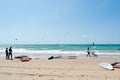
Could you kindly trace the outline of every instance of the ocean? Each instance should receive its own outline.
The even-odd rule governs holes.
[[[69,56],[78,56],[76,57],[81,58],[86,57],[87,53],[87,48],[90,47],[90,50],[96,52],[94,53],[98,55],[98,57],[106,57],[119,58],[120,56],[120,44],[95,44],[94,46],[91,44],[0,44],[0,57],[5,57],[5,48],[9,48],[11,45],[13,50],[13,54],[14,58],[16,56],[25,55],[29,56],[33,58],[47,58],[51,56],[60,56],[58,55],[66,57]]]

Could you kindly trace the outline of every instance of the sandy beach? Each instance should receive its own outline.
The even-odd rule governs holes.
[[[0,58],[0,80],[120,80],[120,74],[119,76],[120,70],[120,69],[116,69],[113,71],[108,70],[104,69],[99,66],[99,63],[103,62],[107,62],[112,63],[116,61],[115,59],[101,58],[91,58],[73,59],[54,59],[50,60],[46,59],[32,59],[31,61],[27,62],[22,62],[18,59],[11,60],[7,60],[3,58]]]

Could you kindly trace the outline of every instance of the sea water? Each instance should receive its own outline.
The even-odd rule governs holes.
[[[90,50],[96,52],[94,53],[98,55],[98,57],[105,57],[120,58],[120,44],[95,44],[94,46],[91,44],[0,44],[0,57],[4,57],[5,55],[5,48],[9,48],[11,45],[13,50],[13,54],[14,58],[16,56],[25,55],[29,56],[33,58],[47,58],[51,56],[60,56],[58,55],[66,57],[67,56],[76,56],[80,58],[82,57],[86,57],[87,52],[87,48],[90,47]]]

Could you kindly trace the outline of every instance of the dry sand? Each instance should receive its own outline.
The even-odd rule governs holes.
[[[99,63],[103,62],[107,62],[112,63],[116,61],[115,59],[95,58],[91,58],[73,59],[55,59],[51,60],[45,59],[32,59],[31,61],[27,62],[22,62],[18,59],[11,60],[7,60],[2,58],[0,58],[0,80],[120,80],[120,69],[116,69],[113,71],[111,71],[104,69],[99,66]]]

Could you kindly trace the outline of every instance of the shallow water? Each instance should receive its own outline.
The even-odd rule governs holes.
[[[78,56],[76,57],[80,58],[86,57],[87,52],[87,48],[90,47],[90,50],[95,52],[95,54],[99,56],[96,57],[102,57],[119,58],[120,52],[119,47],[120,49],[120,44],[95,44],[95,46],[93,46],[90,44],[0,44],[0,56],[3,57],[5,56],[5,48],[10,48],[8,47],[12,46],[13,52],[13,56],[26,55],[31,56],[29,57],[40,58],[48,58],[50,56],[58,56],[60,55],[65,57],[70,56]],[[95,57],[94,55],[93,57]]]

